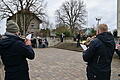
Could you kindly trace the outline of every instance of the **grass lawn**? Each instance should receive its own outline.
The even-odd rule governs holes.
[[[80,47],[77,47],[77,43],[65,42],[63,43],[59,43],[53,47],[55,48],[64,49],[73,51],[77,51],[80,52],[84,50]]]

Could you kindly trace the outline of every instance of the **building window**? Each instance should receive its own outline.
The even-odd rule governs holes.
[[[33,27],[35,26],[33,22],[31,25],[31,28],[35,28]]]

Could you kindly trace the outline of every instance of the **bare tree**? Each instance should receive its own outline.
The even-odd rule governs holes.
[[[20,11],[24,10],[29,11],[34,14],[38,17],[44,22],[47,21],[45,19],[47,15],[45,13],[45,8],[47,4],[43,2],[45,1],[44,0],[0,0],[0,19],[8,18],[13,15]],[[20,18],[19,14],[18,16],[17,14],[17,21],[19,21],[19,22],[16,22],[19,24],[20,30],[22,33],[27,31],[28,27],[28,26],[30,23],[30,21],[34,18],[27,15],[30,13],[26,13],[26,15],[24,11],[22,13],[21,11],[22,18],[22,22],[20,22]],[[24,23],[24,27],[22,27],[22,23]]]
[[[72,32],[74,32],[75,27],[77,27],[81,28],[82,25],[85,24],[86,20],[85,22],[86,18],[85,20],[86,16],[86,10],[84,2],[81,0],[69,0],[71,1],[67,1],[64,3],[63,4],[60,8],[60,10],[59,8],[56,12],[56,16],[57,24],[64,24],[69,26]]]

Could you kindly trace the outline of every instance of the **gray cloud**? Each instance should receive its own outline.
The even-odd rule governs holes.
[[[88,13],[88,23],[87,27],[92,27],[90,26],[96,25],[96,21],[95,18],[100,16],[101,17],[102,17],[101,23],[105,23],[109,25],[110,26],[109,29],[111,30],[115,29],[117,25],[116,26],[117,22],[117,0],[84,0],[86,4]],[[48,4],[47,9],[47,13],[49,16],[50,22],[56,23],[55,22],[55,12],[58,8],[59,9],[63,2],[67,1],[65,0],[47,0]],[[3,24],[5,27],[5,21],[3,21],[1,22],[0,20],[0,24],[2,24],[1,28],[2,27],[1,29],[0,27],[0,33],[2,33],[6,30],[3,28]]]
[[[96,17],[100,17],[102,18],[101,23],[104,23],[109,25],[110,26],[109,29],[111,30],[115,29],[117,25],[116,26],[117,20],[117,0],[108,0],[110,1],[106,0],[82,0],[85,1],[87,7],[88,15],[88,22],[87,27],[93,27],[91,26],[96,25],[96,21],[95,19]],[[65,3],[65,0],[48,0],[48,13],[50,14],[48,14],[50,18],[50,21],[53,22],[55,21],[55,12],[54,14],[55,10],[56,10],[61,6],[64,1]]]
[[[87,0],[86,5],[87,3],[88,17],[88,25],[89,27],[93,25],[97,25],[96,24],[95,18],[98,17],[102,17],[101,23],[104,23],[109,25],[109,29],[111,30],[115,29],[117,25],[116,26],[117,22],[117,0],[108,0],[110,1],[106,0]]]

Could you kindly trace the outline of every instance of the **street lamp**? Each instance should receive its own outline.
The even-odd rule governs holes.
[[[96,18],[97,23],[97,27],[98,26],[101,20],[100,16],[99,18]]]

